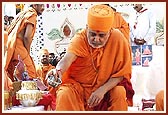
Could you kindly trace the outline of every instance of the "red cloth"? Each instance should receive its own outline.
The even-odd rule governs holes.
[[[12,104],[13,106],[17,106],[21,104],[20,103],[18,99],[17,101],[15,94],[13,97],[12,95]]]
[[[54,110],[56,109],[56,99],[54,95],[50,94],[44,94],[43,96],[42,94],[42,99],[40,99],[39,103],[36,105],[43,105],[44,106],[44,110],[47,110],[49,105],[53,111]],[[16,96],[13,96],[12,99],[12,105],[15,106],[21,105],[19,101],[19,100],[16,99]]]
[[[49,105],[53,111],[54,110],[56,109],[56,97],[54,95],[50,94],[46,94],[41,97],[43,97],[39,102],[37,105],[44,105],[44,108],[46,111]]]
[[[95,111],[106,111],[108,107],[108,102],[109,98],[110,98],[108,93],[106,93],[102,101],[96,106],[94,108]]]
[[[128,100],[132,99],[134,94],[136,93],[134,91],[132,85],[125,77],[118,85],[120,86],[124,86],[124,87],[126,91],[126,96]]]

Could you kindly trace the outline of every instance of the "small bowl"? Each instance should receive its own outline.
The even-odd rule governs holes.
[[[20,91],[16,92],[16,99],[18,99],[22,105],[22,106],[26,107],[30,107],[35,106],[37,105],[40,99],[42,99],[42,93],[38,90],[18,90]]]

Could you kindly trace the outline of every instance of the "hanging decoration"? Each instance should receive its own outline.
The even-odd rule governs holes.
[[[68,19],[69,18],[66,18],[63,23],[60,29],[61,35],[62,36],[64,37],[62,38],[70,38],[74,36],[75,32],[74,26],[72,25]]]
[[[48,38],[48,39],[53,40],[59,39],[57,40],[60,41],[64,39],[65,38],[69,38],[70,39],[74,36],[75,32],[75,29],[73,25],[69,22],[68,18],[66,18],[60,28],[60,30],[56,28],[50,29],[52,30],[48,33],[46,33]]]
[[[89,7],[93,5],[94,4],[91,4],[87,5],[89,4],[86,5],[82,3],[71,4],[67,3],[69,4],[65,3],[60,3],[62,4],[56,3],[58,4],[46,4],[46,10],[45,8],[46,12],[53,12],[60,11],[73,10],[77,10],[81,9],[79,10],[85,9],[85,10],[89,8]]]
[[[51,4],[52,12],[55,12],[55,4]]]

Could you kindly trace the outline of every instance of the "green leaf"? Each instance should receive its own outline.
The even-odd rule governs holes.
[[[57,28],[53,28],[49,33],[46,33],[49,40],[50,39],[51,40],[62,39],[61,34],[60,36],[60,32]]]

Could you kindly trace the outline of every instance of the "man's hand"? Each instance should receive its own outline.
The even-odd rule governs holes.
[[[98,105],[104,97],[104,96],[106,92],[102,87],[99,87],[98,89],[93,92],[88,100],[88,102],[87,102],[89,107],[91,108]]]
[[[101,101],[104,97],[105,94],[114,87],[118,85],[117,84],[123,80],[123,77],[113,77],[115,78],[111,77],[107,82],[93,92],[90,96],[87,102],[88,106],[91,107],[97,106]]]
[[[47,83],[52,86],[55,87],[56,87],[62,83],[61,77],[62,78],[61,74],[57,73],[61,71],[57,71],[56,69],[51,69],[47,74],[45,80],[47,80]]]
[[[143,44],[147,42],[143,39],[140,39],[134,38],[134,43],[137,45],[145,45]]]
[[[57,75],[56,70],[57,69],[51,69],[46,75],[45,81],[46,80],[49,78],[47,77],[52,75],[56,77],[57,77],[56,73]]]

